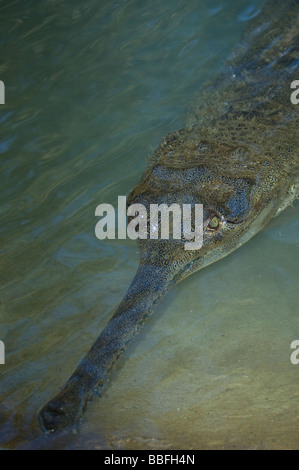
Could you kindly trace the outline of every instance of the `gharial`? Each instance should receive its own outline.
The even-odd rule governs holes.
[[[237,49],[217,78],[202,88],[196,102],[195,113],[197,117],[196,124],[174,132],[165,137],[154,153],[140,182],[130,193],[127,203],[140,202],[146,207],[153,203],[203,204],[204,228],[203,246],[200,250],[186,251],[182,240],[155,240],[149,239],[139,240],[140,264],[128,292],[107,325],[61,391],[43,407],[40,413],[40,421],[45,431],[58,431],[76,424],[83,412],[87,400],[91,398],[95,390],[103,386],[116,360],[169,289],[194,272],[228,255],[246,242],[299,196],[299,166],[298,109],[290,100],[292,82],[299,78],[298,32],[299,28],[299,0],[266,0],[261,11],[249,24]]]

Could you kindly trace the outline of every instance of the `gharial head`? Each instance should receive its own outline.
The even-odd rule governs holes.
[[[271,156],[262,156],[257,148],[252,148],[244,143],[234,145],[223,143],[217,143],[204,139],[197,128],[183,130],[167,135],[154,153],[140,182],[131,192],[127,201],[128,205],[139,203],[146,207],[149,213],[149,204],[180,204],[203,205],[203,246],[198,250],[185,250],[185,239],[153,240],[149,238],[139,240],[140,256],[140,264],[149,264],[164,267],[166,272],[178,282],[197,270],[222,258],[238,248],[260,230],[278,209],[275,204],[277,192],[282,189],[277,187],[277,182],[271,173]]]

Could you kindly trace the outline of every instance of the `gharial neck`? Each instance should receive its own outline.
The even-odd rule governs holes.
[[[234,145],[245,144],[264,156],[268,154],[287,167],[287,171],[298,171],[299,165],[298,142],[299,106],[291,103],[291,83],[295,80],[299,80],[299,0],[267,0],[262,4],[260,13],[253,19],[249,21],[237,49],[216,78],[206,84],[199,92],[194,102],[191,123],[195,121],[201,135],[209,141]]]
[[[259,125],[260,134],[273,131],[278,132],[282,129],[288,128],[291,137],[298,121],[298,109],[290,101],[291,91],[290,84],[298,78],[299,56],[299,0],[267,0],[262,4],[260,13],[253,19],[249,21],[241,39],[239,46],[218,76],[204,87],[199,93],[195,109],[196,118],[203,127],[224,125],[227,120],[231,126],[233,122],[255,123]]]

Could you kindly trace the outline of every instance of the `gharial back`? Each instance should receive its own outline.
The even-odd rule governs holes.
[[[220,131],[220,121],[222,130],[227,133],[219,134],[229,141],[235,141],[247,137],[250,133],[252,124],[254,133],[251,137],[258,145],[259,139],[264,146],[270,139],[282,138],[281,129],[285,132],[288,141],[293,144],[296,139],[295,130],[298,124],[299,110],[290,101],[291,90],[289,85],[298,78],[299,56],[299,0],[288,0],[281,2],[277,0],[266,0],[263,5],[261,13],[251,21],[244,32],[239,46],[223,69],[221,74],[201,91],[197,99],[195,111],[200,125],[205,127],[213,125],[217,125],[217,131]],[[224,124],[229,120],[229,125],[236,124],[231,128]],[[246,124],[248,128],[244,127],[237,124]]]
[[[199,199],[204,202],[206,193],[213,191],[217,199],[216,175],[222,178],[244,178],[253,183],[260,182],[260,191],[266,192],[277,185],[277,195],[281,200],[277,212],[283,209],[299,196],[299,139],[298,135],[299,117],[299,107],[291,103],[291,83],[299,77],[299,0],[287,0],[282,2],[267,0],[263,6],[262,13],[250,21],[238,48],[217,77],[202,88],[192,103],[192,115],[193,123],[185,128],[167,135],[154,153],[139,184],[130,194],[129,203],[139,194],[157,196],[163,192],[181,193],[192,185],[197,192]],[[232,192],[235,187],[228,185],[227,190]],[[213,185],[211,183],[210,172],[213,172]],[[220,196],[223,200],[223,186]]]

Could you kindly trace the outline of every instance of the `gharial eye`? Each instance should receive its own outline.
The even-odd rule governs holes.
[[[216,215],[213,215],[209,220],[207,226],[207,231],[211,233],[218,231],[222,224],[222,220],[220,216]]]

